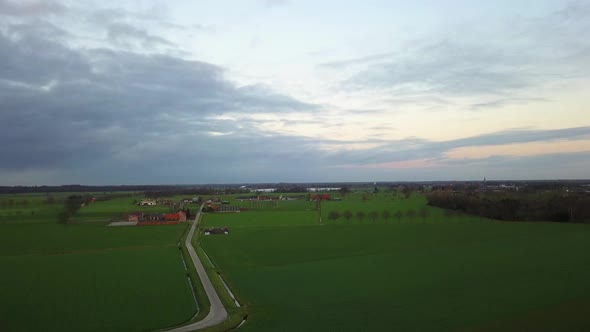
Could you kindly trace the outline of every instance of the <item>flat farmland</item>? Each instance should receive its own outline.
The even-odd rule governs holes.
[[[317,224],[317,219],[318,213],[315,211],[273,211],[249,211],[238,213],[219,213],[207,214],[206,221],[206,226],[231,226],[238,227],[261,226],[274,226],[313,225]]]
[[[125,250],[48,255],[1,256],[0,261],[3,267],[3,273],[0,277],[1,310],[3,314],[0,324],[8,331],[138,331],[149,330],[177,324],[187,320],[193,315],[196,309],[178,251],[175,247],[163,247],[137,250]]]
[[[141,211],[145,213],[160,213],[169,212],[170,208],[167,206],[158,205],[154,206],[137,206],[135,202],[142,200],[144,196],[134,196],[132,197],[116,198],[105,201],[97,201],[81,208],[72,219],[74,221],[108,221],[112,218],[122,216],[132,212]]]
[[[22,223],[33,222],[53,222],[57,220],[57,216],[63,209],[63,204],[58,202],[57,201],[61,196],[55,195],[50,197],[56,200],[53,204],[47,204],[47,195],[43,194],[13,194],[15,195],[2,194],[0,197],[0,222],[1,224],[16,222]]]
[[[2,270],[0,277],[0,325],[7,331],[141,331],[152,330],[178,324],[191,318],[197,309],[187,280],[179,250],[176,245],[187,225],[173,225],[145,227],[105,227],[103,223],[87,223],[64,225],[52,223],[8,223],[0,226],[0,263]]]
[[[423,198],[416,196],[406,200],[378,194],[366,202],[353,195],[339,202],[324,202],[322,208],[325,215],[332,209],[355,211],[429,209],[430,213],[423,219],[419,217],[386,220],[379,218],[375,221],[351,219],[348,223],[341,219],[320,225],[315,222],[287,225],[279,220],[271,225],[272,210],[223,215],[205,215],[204,226],[223,225],[226,217],[230,235],[201,237],[201,244],[238,298],[250,307],[248,322],[242,327],[245,331],[327,331],[392,330],[409,331],[557,331],[566,326],[568,331],[584,331],[590,329],[590,257],[586,254],[590,248],[590,227],[578,224],[497,222],[469,216],[446,217],[443,210],[426,207]],[[240,223],[252,227],[234,227]]]

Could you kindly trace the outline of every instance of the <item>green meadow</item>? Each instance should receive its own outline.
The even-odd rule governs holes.
[[[243,306],[229,309],[232,320],[212,332],[236,326],[243,315],[248,314],[248,320],[240,329],[246,331],[382,331],[590,331],[590,263],[590,228],[583,224],[500,222],[429,207],[422,195],[414,195],[406,199],[399,194],[354,192],[337,201],[321,202],[321,214],[316,203],[303,200],[271,202],[239,202],[232,196],[220,197],[246,209],[241,213],[206,213],[201,227],[225,226],[230,228],[230,235],[205,236],[201,233],[195,240],[207,253],[204,263],[225,304],[231,306],[232,302],[216,275],[220,273]],[[0,326],[6,331],[151,331],[189,321],[197,311],[177,245],[187,225],[140,227],[105,227],[112,217],[135,211],[166,212],[168,207],[138,207],[132,203],[143,198],[137,195],[102,201],[82,207],[68,225],[56,224],[57,215],[64,208],[61,203],[48,204],[46,194],[7,195],[0,198]],[[205,316],[206,300],[198,293],[204,311],[198,317]],[[350,211],[351,217],[346,219],[344,211]]]
[[[384,330],[415,331],[586,331],[590,329],[590,264],[590,228],[584,224],[522,223],[500,222],[463,215],[450,215],[439,209],[427,207],[424,197],[416,195],[408,199],[389,194],[365,195],[354,193],[339,201],[322,202],[323,225],[319,225],[318,212],[309,210],[309,202],[280,202],[278,207],[272,206],[231,214],[209,214],[204,217],[204,226],[230,226],[230,235],[200,237],[201,244],[238,299],[249,307],[248,322],[241,328],[245,331],[328,331],[379,331]],[[402,212],[404,217],[384,219],[380,216],[375,219],[327,219],[331,210],[358,212],[383,211]],[[407,217],[407,210],[428,210],[424,216]]]
[[[57,202],[57,200],[64,195],[62,194],[51,195],[56,202],[52,204],[46,204],[47,194],[17,194],[13,195],[3,194],[0,197],[0,224],[12,222],[26,223],[27,222],[52,222],[56,220],[58,215],[63,209],[63,204]]]
[[[0,325],[2,331],[148,331],[175,325],[189,320],[197,310],[177,244],[186,228],[186,224],[176,225],[136,227],[106,227],[107,222],[95,222],[91,220],[108,220],[115,214],[135,211],[140,209],[132,204],[134,198],[119,198],[82,207],[69,225],[56,224],[56,215],[64,209],[61,203],[47,204],[44,196],[28,197],[28,208],[34,209],[36,217],[6,213],[6,206],[3,212],[8,217],[0,225],[0,300]],[[142,211],[158,209],[142,207]],[[18,200],[24,196],[12,195]]]
[[[129,213],[140,211],[147,213],[160,213],[169,212],[170,208],[167,206],[155,205],[157,206],[138,206],[134,203],[143,199],[143,196],[131,196],[133,197],[115,198],[110,200],[93,203],[83,207],[80,209],[73,219],[73,221],[107,221],[116,216],[122,216]]]

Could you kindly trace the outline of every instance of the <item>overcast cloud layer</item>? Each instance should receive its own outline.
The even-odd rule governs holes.
[[[589,73],[590,63],[590,7],[587,2],[542,1],[531,10],[500,2],[493,8],[472,9],[488,13],[491,18],[480,25],[473,21],[474,11],[458,11],[449,18],[448,10],[467,6],[461,0],[444,6],[374,1],[375,13],[359,4],[334,2],[337,16],[329,16],[324,4],[317,7],[305,1],[248,1],[238,4],[199,5],[192,2],[160,3],[139,7],[114,3],[0,0],[0,184],[123,184],[411,180],[434,180],[496,178],[590,178],[590,146]],[[382,12],[406,18],[401,24],[381,22]],[[360,22],[350,24],[346,19],[353,12],[359,12]],[[421,17],[424,6],[439,14]],[[318,30],[309,32],[302,19]]]

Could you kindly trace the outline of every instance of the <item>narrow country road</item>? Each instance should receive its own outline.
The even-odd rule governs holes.
[[[228,316],[227,312],[222,303],[207,274],[192,245],[191,241],[194,235],[195,230],[201,218],[202,205],[199,210],[195,219],[185,240],[185,245],[190,255],[192,261],[198,273],[200,279],[210,303],[210,310],[207,316],[203,320],[187,325],[167,330],[167,332],[188,332],[216,325],[224,321]]]

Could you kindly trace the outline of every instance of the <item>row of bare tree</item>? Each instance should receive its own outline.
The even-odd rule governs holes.
[[[337,210],[331,210],[328,214],[328,219],[336,222],[340,219],[343,219],[348,222],[354,218],[362,223],[367,219],[374,223],[379,219],[381,219],[386,223],[394,217],[399,223],[403,219],[414,220],[419,217],[425,222],[430,216],[431,212],[427,207],[423,207],[417,210],[413,209],[409,209],[405,211],[398,210],[392,213],[392,212],[388,210],[380,211],[372,210],[368,212],[362,211],[353,212],[348,210],[341,212]]]

